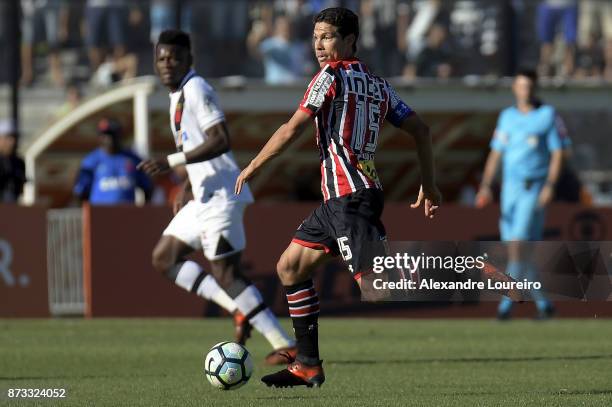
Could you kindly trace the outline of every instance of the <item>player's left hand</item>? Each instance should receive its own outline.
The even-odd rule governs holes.
[[[168,171],[170,168],[168,163],[166,159],[160,160],[149,159],[142,161],[138,164],[137,169],[145,172],[147,175],[152,176],[158,175]]]
[[[235,194],[238,195],[240,194],[242,190],[245,183],[247,183],[250,178],[254,175],[255,171],[254,167],[253,166],[251,162],[246,168],[242,170],[242,171],[237,178],[235,186]]]
[[[411,204],[411,208],[414,209],[418,208],[424,201],[424,212],[426,217],[433,219],[441,203],[441,193],[435,185],[425,188],[421,184],[418,197],[415,203]]]
[[[550,204],[550,203],[553,199],[554,195],[554,188],[550,185],[548,184],[544,186],[540,192],[539,196],[538,201],[540,207],[545,207]]]

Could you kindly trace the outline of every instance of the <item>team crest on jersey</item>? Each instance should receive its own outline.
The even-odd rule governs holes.
[[[184,142],[188,140],[188,135],[186,131],[183,131],[181,136],[182,142]]]
[[[333,82],[334,78],[332,75],[326,72],[322,72],[313,85],[311,89],[307,100],[305,105],[310,105],[319,108],[322,106],[326,95]]]
[[[538,137],[539,136],[531,134],[533,135],[528,135],[527,140],[526,140],[528,145],[532,148],[533,148],[537,147],[538,143]]]

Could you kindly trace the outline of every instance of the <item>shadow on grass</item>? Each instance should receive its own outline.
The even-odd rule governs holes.
[[[436,363],[487,363],[512,362],[569,361],[594,360],[612,359],[612,354],[607,354],[603,355],[589,355],[575,356],[571,355],[549,356],[501,357],[494,357],[486,358],[482,357],[468,358],[437,358],[415,359],[389,360],[328,360],[327,364],[352,365],[364,365],[387,364],[413,364]]]

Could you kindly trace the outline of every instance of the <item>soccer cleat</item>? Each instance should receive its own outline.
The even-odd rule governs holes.
[[[295,359],[297,355],[297,346],[278,349],[271,352],[266,356],[264,360],[265,364],[270,365],[280,365],[292,363]]]
[[[262,377],[262,381],[269,387],[273,386],[279,388],[299,386],[305,386],[309,388],[314,387],[319,387],[324,383],[325,379],[323,369],[321,364],[313,366],[305,365],[298,361],[293,361],[287,368],[275,373]]]
[[[485,262],[484,267],[482,271],[493,283],[500,282],[504,283],[508,283],[517,282],[512,277],[504,273],[491,263]],[[525,299],[522,290],[514,288],[507,289],[493,290],[497,292],[508,297],[512,300],[516,302],[523,302]]]
[[[247,319],[244,314],[239,311],[235,311],[233,315],[235,330],[235,334],[236,342],[242,345],[245,345],[246,341],[251,335],[252,326]]]

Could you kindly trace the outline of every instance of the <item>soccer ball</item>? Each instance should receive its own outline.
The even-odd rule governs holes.
[[[246,348],[239,344],[234,342],[222,342],[213,346],[208,353],[205,359],[205,365],[204,370],[207,380],[215,387],[224,390],[231,390],[239,388],[248,382],[254,370],[252,360],[250,355]]]

